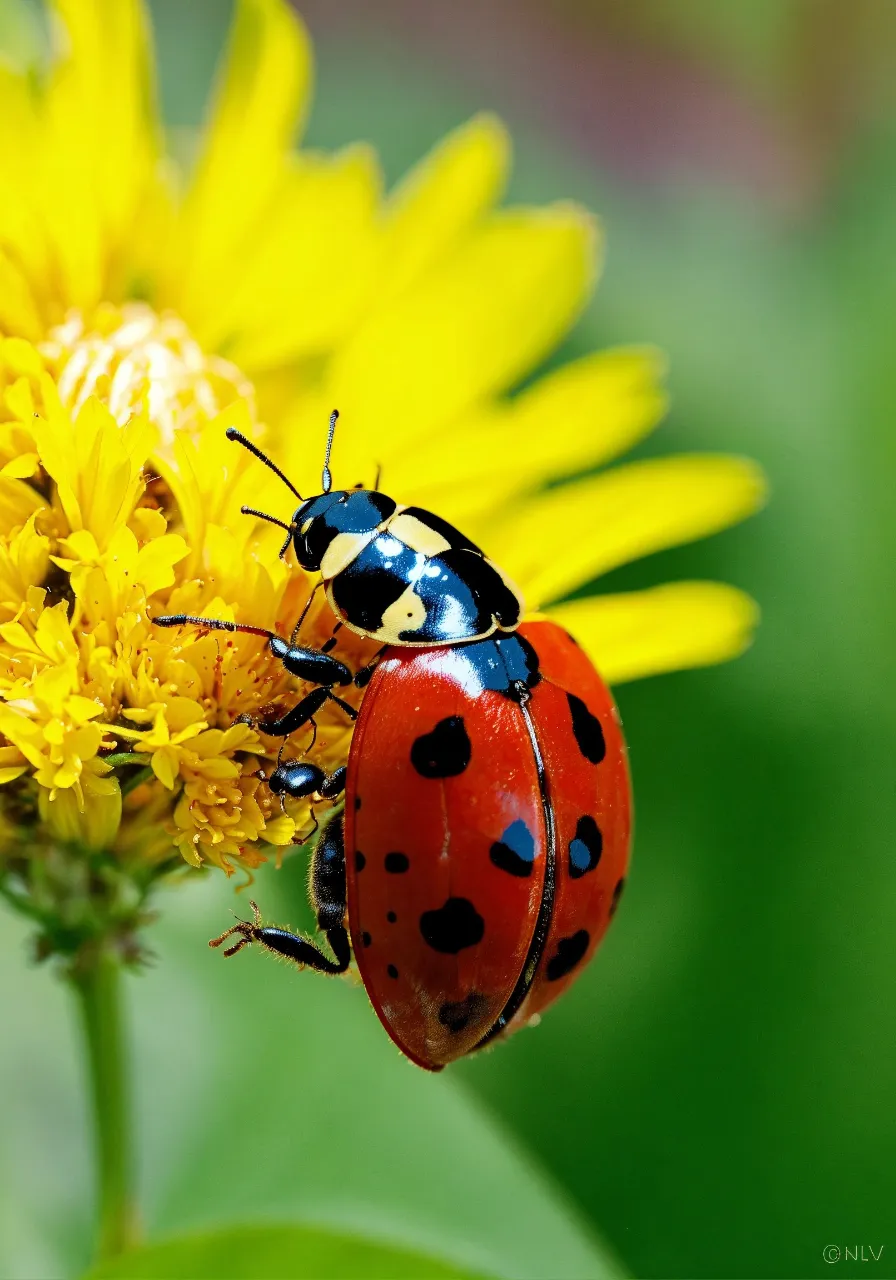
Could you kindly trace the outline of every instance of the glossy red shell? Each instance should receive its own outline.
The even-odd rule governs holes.
[[[349,925],[354,953],[369,996],[388,1034],[408,1057],[427,1069],[438,1069],[476,1048],[505,1010],[530,960],[528,993],[503,1035],[546,1008],[582,971],[607,927],[625,872],[630,842],[630,788],[624,741],[612,697],[582,649],[554,622],[524,623],[519,632],[537,651],[541,674],[528,703],[529,723],[519,704],[501,692],[482,688],[464,647],[389,650],[370,681],[353,736],[347,777],[345,832]],[[533,941],[546,884],[553,909],[533,977]],[[544,766],[541,777],[530,725]]]

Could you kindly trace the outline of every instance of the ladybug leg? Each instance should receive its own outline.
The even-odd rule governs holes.
[[[353,682],[357,688],[364,688],[369,682],[377,666],[388,646],[384,645],[374,656],[374,658],[365,666],[359,669],[355,674],[353,678]]]
[[[290,646],[295,646],[296,640],[313,601],[317,592],[323,584],[322,578],[312,589],[306,602],[294,627],[291,635]]]
[[[254,943],[297,964],[301,968],[307,967],[328,974],[341,974],[347,970],[351,957],[351,948],[345,924],[346,904],[345,863],[341,815],[337,815],[325,828],[314,854],[311,871],[311,892],[317,912],[318,926],[325,934],[333,954],[333,960],[308,939],[279,928],[262,925],[258,904],[251,902],[253,921],[239,920],[221,935],[209,942],[209,947],[216,948],[235,935],[238,940],[224,950],[224,955],[230,957]]]
[[[317,912],[318,927],[324,932],[340,966],[339,973],[347,969],[351,956],[351,948],[345,923],[347,910],[347,893],[342,812],[331,817],[325,826],[312,857],[310,880],[311,898]],[[330,778],[342,772],[344,785],[344,770],[337,770]]]
[[[334,701],[352,721],[357,719],[357,711],[327,687],[319,687],[308,694],[293,708],[282,716],[271,720],[259,720],[256,727],[262,732],[268,735],[286,737],[310,722],[326,701]]]
[[[338,642],[338,632],[343,626],[342,621],[338,621],[333,628],[331,635],[324,643],[321,647],[321,652],[328,655],[336,646]]]

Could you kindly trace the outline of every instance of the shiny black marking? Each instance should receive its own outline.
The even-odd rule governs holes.
[[[472,992],[462,1000],[455,1002],[447,1001],[441,1005],[438,1014],[438,1021],[452,1033],[456,1034],[464,1030],[472,1020],[480,1016],[487,1004],[486,998],[476,992]]]
[[[519,600],[493,564],[479,554],[463,549],[452,549],[443,553],[441,559],[463,579],[473,591],[484,609],[494,616],[500,626],[504,628],[515,628],[521,620],[521,608]]]
[[[371,944],[372,938],[369,932],[365,931],[361,934],[361,939],[363,947],[368,948]]]
[[[473,552],[482,558],[484,553],[454,526],[437,515],[420,507],[413,506],[404,509],[400,514],[413,517],[426,526],[443,537],[453,549],[464,549]]]
[[[614,889],[609,910],[609,917],[612,918],[617,909],[626,883],[625,878],[621,878],[617,883]]]
[[[494,618],[503,627],[515,627],[520,619],[520,605],[515,595],[509,589],[495,567],[478,553],[464,548],[450,548],[441,554],[426,558],[425,572],[420,571],[418,553],[414,553],[414,566],[408,579],[425,608],[426,616],[421,626],[400,632],[398,638],[406,642],[447,643],[481,636],[491,630]]]
[[[366,858],[362,851],[355,851],[355,870],[359,873],[363,870],[366,864]]]
[[[517,819],[505,830],[500,840],[492,844],[490,851],[490,860],[498,868],[516,877],[527,877],[532,875],[536,852],[534,836],[522,819]]]
[[[518,702],[520,686],[530,690],[535,687],[541,679],[538,656],[533,646],[524,638],[516,634],[505,636],[494,636],[457,649],[456,657],[470,663],[482,688],[498,692]]]
[[[387,912],[386,918],[389,923],[395,923],[397,920],[397,914],[391,910]]]
[[[449,546],[457,550],[461,549],[476,553],[476,556],[483,556],[483,552],[463,534],[460,529],[456,529],[440,516],[435,516],[433,512],[427,511],[421,507],[407,507],[401,512],[401,516],[411,516],[427,527],[443,537]]]
[[[536,766],[545,831],[546,865],[540,906],[526,958],[521,974],[506,1004],[491,1028],[474,1047],[482,1047],[505,1029],[522,1005],[530,989],[545,948],[553,914],[556,877],[556,824],[543,759],[534,724],[527,701],[519,704],[530,741]]]
[[[436,951],[445,954],[455,954],[480,942],[485,932],[485,923],[469,899],[458,897],[449,897],[441,908],[423,913],[420,918],[420,931],[426,943]]]
[[[584,702],[573,694],[568,692],[567,696],[572,719],[573,732],[582,755],[591,763],[598,764],[605,758],[606,746],[603,731],[599,720],[588,709]]]
[[[331,584],[332,597],[337,607],[355,626],[375,633],[382,624],[383,614],[406,590],[419,559],[418,554],[410,550],[389,534],[380,534],[364,547],[355,559],[338,574]]]
[[[397,968],[394,964],[389,964],[387,967],[387,973],[389,977],[393,979],[397,979],[399,975],[399,972]]]
[[[321,561],[334,537],[340,532],[359,533],[372,532],[395,512],[397,503],[386,495],[373,491],[335,491],[328,494],[322,494],[305,502],[294,512],[293,523],[296,529],[294,540],[297,558],[302,567],[313,571],[319,569]],[[298,530],[310,519],[312,523],[303,536]]]
[[[575,836],[569,843],[568,856],[568,871],[571,879],[577,879],[596,868],[601,856],[603,844],[602,833],[593,817],[586,815],[578,820]]]
[[[326,653],[331,652],[333,648],[335,648],[338,642],[336,637],[331,636],[321,647],[321,652]]]
[[[390,852],[385,856],[384,863],[385,869],[388,873],[395,874],[403,874],[407,872],[410,864],[408,858],[404,853],[398,852]]]
[[[439,721],[431,732],[420,736],[413,743],[410,754],[411,763],[419,774],[427,778],[440,778],[456,776],[463,772],[470,763],[472,749],[462,716],[452,716]]]
[[[589,932],[583,929],[568,937],[559,939],[556,953],[548,961],[546,973],[548,981],[557,981],[566,976],[582,960],[589,946],[590,938]]]

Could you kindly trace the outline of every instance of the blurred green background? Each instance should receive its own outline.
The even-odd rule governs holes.
[[[769,471],[774,501],[759,519],[705,543],[653,557],[600,583],[612,590],[691,576],[735,581],[759,599],[765,617],[755,648],[736,665],[626,685],[617,691],[630,742],[638,811],[636,860],[624,908],[596,963],[539,1029],[432,1079],[399,1060],[359,992],[249,956],[229,967],[205,947],[234,900],[219,876],[162,897],[151,972],[131,980],[144,1202],[153,1234],[267,1219],[332,1224],[428,1250],[461,1268],[509,1277],[597,1277],[613,1252],[624,1272],[645,1277],[896,1276],[896,905],[893,636],[896,236],[896,6],[887,0],[457,0],[452,6],[411,0],[315,0],[301,7],[317,44],[318,84],[308,141],[330,148],[361,137],[376,144],[392,182],[447,130],[485,106],[509,121],[517,153],[512,199],[579,198],[603,217],[610,253],[598,296],[558,359],[607,343],[655,341],[671,355],[672,415],[640,453],[709,448],[751,454]],[[25,964],[25,930],[6,913],[0,938],[0,1276],[44,1277],[75,1273],[88,1260],[90,1184],[75,1027],[65,994],[48,972]],[[196,124],[230,12],[225,0],[155,0],[164,107],[173,128]],[[305,899],[301,858],[257,886],[267,912],[299,923]],[[7,39],[26,40],[9,0],[0,0]],[[851,1262],[844,1251],[862,1246],[884,1249],[879,1262]],[[829,1244],[845,1253],[833,1266],[821,1257]]]

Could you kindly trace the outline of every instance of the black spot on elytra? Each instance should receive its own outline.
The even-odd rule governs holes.
[[[385,870],[391,874],[402,874],[407,872],[409,868],[409,859],[404,853],[398,852],[390,852],[385,857],[384,862]]]
[[[480,942],[484,934],[485,926],[482,918],[468,899],[457,897],[449,897],[441,908],[423,913],[420,918],[420,928],[422,936],[429,946],[442,954],[455,954]]]
[[[603,731],[599,720],[588,709],[584,702],[569,692],[567,696],[571,714],[573,732],[582,755],[591,763],[598,764],[603,760],[606,753],[606,746]]]
[[[500,840],[492,844],[490,851],[490,860],[498,868],[514,876],[527,877],[532,874],[535,856],[535,840],[525,821],[518,819],[505,830]]]
[[[355,862],[355,868],[356,872],[361,872],[364,868],[366,864],[366,858],[362,851],[356,851],[354,856]]]
[[[464,1030],[472,1019],[480,1015],[487,1003],[485,997],[473,991],[461,1001],[443,1003],[438,1012],[438,1021],[451,1032],[456,1034]]]
[[[321,652],[328,653],[336,646],[338,642],[336,637],[331,636],[321,647]]]
[[[610,919],[615,914],[625,886],[625,878],[620,878],[616,884],[613,893],[609,911]]]
[[[399,971],[394,964],[389,964],[387,967],[387,972],[389,977],[393,979],[397,979],[399,975]]]
[[[601,857],[603,841],[601,832],[593,817],[586,815],[578,820],[574,838],[569,842],[568,855],[568,870],[571,879],[577,879],[596,868]]]
[[[387,912],[386,918],[389,923],[395,923],[397,920],[397,914],[391,910]]]
[[[547,977],[549,981],[556,981],[566,976],[583,958],[587,950],[590,940],[589,932],[583,929],[567,938],[559,938],[556,953],[547,963]]]
[[[369,932],[363,931],[361,937],[362,945],[367,949],[371,944],[372,938]]]
[[[356,811],[361,809],[361,800],[360,796],[356,795],[354,801],[354,807]]]
[[[455,776],[463,772],[471,761],[471,744],[465,728],[463,718],[459,716],[450,716],[438,722],[432,732],[420,736],[413,743],[410,754],[413,767],[425,778],[437,778]]]

